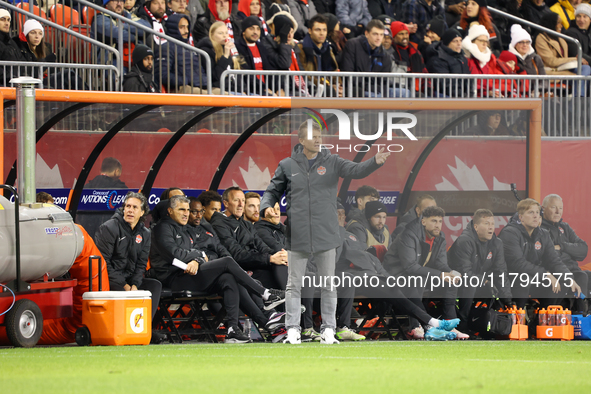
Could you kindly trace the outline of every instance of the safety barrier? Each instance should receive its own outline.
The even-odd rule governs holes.
[[[589,98],[591,78],[578,76],[494,75],[430,74],[360,73],[337,72],[333,73],[319,72],[232,70],[225,70],[221,77],[220,87],[222,91],[234,95],[272,95],[298,97],[349,97],[416,98],[456,98],[467,99],[540,98],[543,102],[543,130],[547,136],[560,137],[591,137],[591,99]]]

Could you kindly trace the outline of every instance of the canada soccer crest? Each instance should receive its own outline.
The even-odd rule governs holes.
[[[318,166],[317,173],[320,175],[324,175],[326,172],[326,168],[324,166],[320,166],[319,168]]]
[[[559,231],[563,234],[564,234],[564,229],[561,227],[559,227]]]
[[[540,250],[542,246],[540,242],[541,241],[536,241],[535,245],[535,249],[538,250]]]
[[[141,235],[138,234],[135,239],[135,242],[139,244],[140,243],[141,243],[143,239]]]
[[[492,258],[492,252],[489,252],[488,256],[487,254],[487,260],[493,259]]]

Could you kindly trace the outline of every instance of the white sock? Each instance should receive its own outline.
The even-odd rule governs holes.
[[[428,323],[431,326],[437,328],[439,328],[440,321],[437,319],[433,318],[432,317]]]
[[[270,289],[265,289],[264,293],[263,293],[262,297],[264,301],[267,301],[271,295],[270,291],[268,290]]]

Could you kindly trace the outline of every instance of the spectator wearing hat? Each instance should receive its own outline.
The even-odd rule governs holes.
[[[365,244],[369,247],[380,245],[384,246],[386,249],[390,247],[391,241],[390,233],[386,224],[387,216],[387,208],[381,201],[370,201],[365,204],[364,213],[367,221],[366,224],[356,220],[350,221],[347,226],[347,230],[355,235],[359,241]]]
[[[542,59],[546,69],[546,74],[559,75],[571,75],[576,74],[576,57],[569,57],[568,46],[566,42],[563,38],[552,35],[542,31],[536,38],[535,45],[536,52]],[[541,21],[541,26],[560,32],[562,29],[562,21],[557,13],[550,12],[543,15]],[[586,59],[583,59],[582,75],[589,75],[591,72]]]
[[[155,68],[156,80],[158,84],[163,85],[167,92],[175,93],[199,94],[204,92],[207,85],[207,79],[205,71],[200,62],[200,56],[168,40],[161,46],[161,50],[156,53]],[[173,14],[167,18],[165,27],[169,36],[187,44],[191,43],[190,24],[189,17],[183,14]]]
[[[340,23],[335,15],[328,13],[323,14],[327,21],[327,39],[331,45],[331,49],[337,61],[337,64],[342,64],[343,50],[346,44],[347,40],[344,34],[340,29]]]
[[[528,74],[527,72],[518,67],[518,58],[514,53],[507,51],[502,51],[497,60],[497,67],[500,72],[506,75]],[[520,80],[509,79],[504,81],[505,85],[504,95],[508,97],[523,97],[529,90],[529,80]]]
[[[45,43],[44,36],[44,29],[41,23],[34,19],[29,19],[24,24],[23,29],[19,36],[13,37],[12,39],[20,51],[21,57],[17,60],[22,60],[26,62],[56,62],[56,57],[49,44]],[[35,77],[38,78],[43,76],[37,75],[39,68],[34,68]]]
[[[394,50],[393,59],[397,72],[422,73],[427,72],[423,59],[417,44],[409,41],[409,29],[404,23],[396,21],[391,24],[391,28],[393,40],[393,48]]]
[[[392,34],[392,33],[390,28],[389,25],[385,26],[383,43],[382,44],[383,47],[385,52],[393,59],[394,53]]]
[[[550,11],[558,14],[564,28],[564,29],[568,29],[575,19],[575,9],[580,3],[581,5],[581,0],[558,0],[555,4],[550,7]]]
[[[474,24],[470,28],[467,35],[462,42],[462,46],[468,59],[468,64],[471,74],[481,75],[484,74],[502,74],[497,65],[497,60],[495,56],[491,51],[489,47],[489,33],[483,25]],[[486,80],[478,79],[476,84],[478,97],[482,97],[486,96],[499,97],[503,96],[505,88],[502,80]]]
[[[297,40],[302,40],[307,32],[308,23],[312,17],[318,13],[315,6],[314,2],[309,0],[284,0],[284,4],[286,4],[289,8],[289,12],[294,19],[296,23],[296,27],[294,30],[294,38]]]
[[[426,26],[430,20],[439,15],[444,16],[444,10],[439,1],[437,0],[408,0],[402,4],[402,16],[401,21],[409,25],[410,40],[418,44],[422,42],[426,32]]]
[[[232,0],[209,0],[207,9],[204,15],[199,16],[192,30],[193,36],[197,43],[201,38],[208,37],[211,26],[214,22],[219,21],[224,22],[228,28],[228,37],[233,41],[240,37],[242,32],[240,22],[235,14],[232,13]]]
[[[575,9],[575,23],[572,23],[568,29],[563,33],[578,40],[581,44],[583,51],[582,57],[588,62],[591,62],[591,38],[589,29],[591,22],[591,5],[582,3]],[[577,57],[578,49],[574,43],[568,42],[568,52],[570,57]]]
[[[542,59],[535,52],[532,46],[532,40],[530,34],[519,25],[516,24],[511,27],[511,42],[509,46],[509,51],[515,55],[517,59],[517,65],[516,72],[519,73],[523,70],[529,75],[546,75],[546,73]]]
[[[499,31],[492,21],[492,18],[487,8],[487,0],[468,0],[466,7],[462,14],[459,22],[451,27],[460,30],[463,37],[467,35],[470,27],[474,24],[479,24],[484,26],[488,32],[491,49],[498,54],[504,49],[503,46],[501,36]]]
[[[336,0],[336,15],[340,22],[342,30],[349,39],[363,34],[366,26],[372,19],[371,15],[368,8],[368,4],[366,0]]]
[[[457,29],[447,29],[439,41],[428,48],[430,55],[427,65],[427,69],[429,73],[452,74],[470,74],[468,62],[462,51],[462,35]],[[470,82],[467,80],[445,79],[434,85],[439,87],[437,94],[449,97],[469,97],[470,93]]]
[[[153,78],[153,67],[154,53],[148,46],[142,44],[135,46],[132,56],[133,63],[131,70],[124,76],[123,90],[129,92],[154,93],[159,93],[160,89]]]
[[[427,50],[428,46],[436,42],[440,41],[442,36],[446,29],[446,24],[445,19],[441,16],[437,16],[430,20],[426,27],[426,32],[422,42],[419,43],[418,48],[422,55],[425,63],[428,61],[427,54]]]

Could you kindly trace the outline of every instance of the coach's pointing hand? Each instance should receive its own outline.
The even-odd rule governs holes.
[[[385,163],[390,154],[390,152],[384,152],[385,148],[384,147],[379,149],[377,154],[375,156],[376,163],[379,165],[381,165]]]

